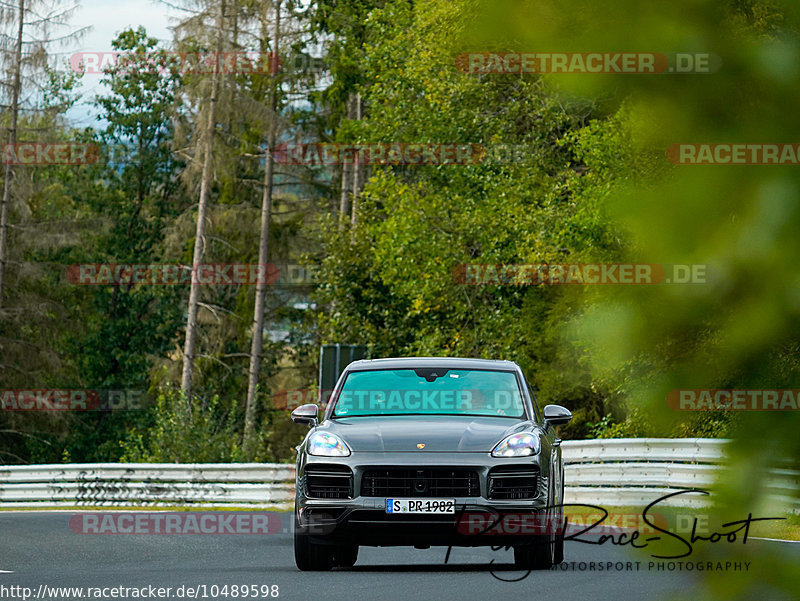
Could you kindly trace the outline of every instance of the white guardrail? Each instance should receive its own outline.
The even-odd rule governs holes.
[[[266,508],[284,506],[294,499],[294,466],[286,464],[65,464],[0,467],[0,508],[65,507],[185,506]],[[728,441],[715,439],[603,439],[580,441],[565,441],[562,445],[565,468],[565,502],[615,506],[644,506],[669,493],[694,488],[708,488],[725,468],[724,446]],[[800,470],[771,468],[764,484],[774,499],[789,509],[800,512]],[[666,501],[663,505],[699,507],[709,503],[708,497],[698,494],[684,494]]]
[[[139,464],[105,463],[101,464],[62,464],[0,467],[0,508],[63,507],[187,506],[197,504],[206,506],[263,508],[274,507],[294,500],[295,465],[243,463],[217,464]]]
[[[565,502],[612,506],[626,506],[643,507],[668,494],[690,489],[713,490],[714,481],[727,470],[724,448],[729,440],[700,438],[688,439],[602,439],[579,441],[566,441],[562,444],[565,467]],[[781,467],[765,466],[762,486],[768,491],[770,500],[788,512],[800,512],[800,471],[788,467],[788,462],[777,462]],[[688,492],[666,500],[659,505],[678,507],[701,507],[711,505],[710,496]]]

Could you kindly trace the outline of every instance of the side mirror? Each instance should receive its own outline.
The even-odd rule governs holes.
[[[546,405],[543,411],[544,420],[546,425],[556,426],[568,423],[573,417],[571,412],[567,409],[559,405]]]
[[[318,421],[318,406],[315,404],[305,404],[292,411],[291,416],[292,421],[299,424],[307,424],[312,427],[317,425]]]

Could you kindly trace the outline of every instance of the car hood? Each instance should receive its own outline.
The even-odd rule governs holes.
[[[465,416],[385,416],[381,417],[361,417],[339,418],[323,422],[317,429],[334,433],[341,437],[354,452],[384,452],[419,451],[418,444],[424,444],[424,452],[490,452],[504,437],[516,432],[535,429],[533,422],[508,418]]]

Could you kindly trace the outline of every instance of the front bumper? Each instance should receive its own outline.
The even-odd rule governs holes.
[[[318,543],[341,544],[345,543],[372,546],[477,546],[522,544],[533,535],[542,532],[542,519],[549,502],[548,495],[549,465],[541,465],[539,456],[528,458],[495,458],[487,453],[358,453],[346,458],[302,456],[299,464],[295,513],[295,525],[299,532],[309,535]],[[456,514],[391,514],[386,512],[386,497],[361,496],[361,479],[366,470],[378,468],[420,468],[429,469],[471,469],[478,474],[481,495],[455,497]],[[535,466],[539,472],[536,495],[528,499],[501,500],[489,498],[489,472],[496,467],[513,465]],[[306,465],[319,466],[346,466],[353,471],[352,498],[343,499],[308,498],[303,476]],[[524,516],[537,517],[537,527],[519,527],[516,521]],[[413,493],[401,498],[418,498]]]

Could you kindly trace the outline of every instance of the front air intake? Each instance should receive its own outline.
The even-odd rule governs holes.
[[[488,483],[489,489],[489,498],[500,500],[531,499],[537,497],[537,482],[539,474],[539,467],[524,465],[522,466],[512,466],[496,467],[490,471]]]
[[[347,499],[352,498],[353,478],[352,471],[347,466],[329,465],[307,465],[305,469],[305,484],[307,497],[317,499]]]

